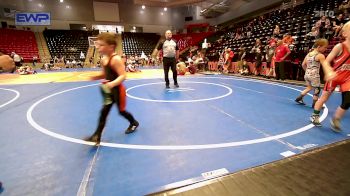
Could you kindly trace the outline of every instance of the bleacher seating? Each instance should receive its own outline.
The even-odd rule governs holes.
[[[83,52],[86,56],[88,49],[89,45],[88,40],[88,36],[90,36],[92,32],[88,31],[76,30],[45,30],[43,33],[45,38],[48,45],[49,50],[52,57],[56,56],[58,57],[63,55],[67,58],[72,58],[79,59],[80,57],[80,53]]]
[[[212,32],[204,32],[200,33],[196,33],[180,34],[178,34],[172,35],[173,39],[177,40],[180,52],[185,49],[191,46],[195,46],[197,45],[203,40],[207,37],[212,35],[214,33]]]
[[[153,33],[139,33],[123,32],[122,37],[123,53],[127,55],[135,55],[135,54],[139,55],[143,52],[147,55],[151,54],[156,46],[160,38],[160,35]]]
[[[285,10],[281,12],[278,10],[264,15],[265,19],[259,24],[254,24],[250,37],[245,37],[233,40],[232,35],[238,28],[229,29],[222,38],[222,43],[214,43],[206,55],[210,58],[217,57],[218,52],[222,52],[225,47],[230,47],[233,51],[238,52],[239,47],[242,46],[249,52],[252,48],[258,38],[262,41],[263,45],[267,45],[268,37],[272,36],[275,25],[279,25],[280,29],[280,35],[288,33],[296,37],[295,44],[297,48],[311,47],[313,43],[306,35],[319,19],[316,12],[321,11],[328,12],[333,11],[341,4],[342,0],[309,0],[304,3],[293,8],[294,9]],[[247,21],[236,25],[240,28],[245,27],[248,23]],[[289,10],[290,15],[287,14]],[[258,17],[254,19],[260,18]]]
[[[34,33],[32,31],[18,30],[14,29],[0,28],[0,51],[5,52],[3,53],[9,54],[12,52],[14,52],[18,54],[23,58],[24,62],[29,62],[32,60],[33,56],[37,56],[39,61],[38,49]]]

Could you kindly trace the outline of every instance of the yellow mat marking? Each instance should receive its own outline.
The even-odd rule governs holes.
[[[88,81],[89,77],[95,75],[99,73],[99,71],[87,71],[85,72],[42,72],[37,74],[29,75],[4,74],[0,74],[0,85],[17,84],[33,84],[42,83],[63,82],[67,82]],[[133,73],[127,73],[127,79],[142,78],[163,78],[164,74],[163,69],[146,69],[141,72]],[[169,75],[173,75],[170,72]]]

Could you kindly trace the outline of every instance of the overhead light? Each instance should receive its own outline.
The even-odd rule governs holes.
[[[66,8],[68,9],[72,8],[68,5],[66,5]]]
[[[167,7],[164,7],[164,11],[167,11]]]
[[[38,5],[39,7],[43,7],[43,6],[40,2]]]
[[[133,27],[134,31],[136,28],[134,25]]]
[[[65,0],[60,0],[60,3],[63,3],[64,1]]]
[[[162,15],[165,13],[161,12],[161,16]]]
[[[144,5],[142,5],[142,9],[145,9],[147,7]]]

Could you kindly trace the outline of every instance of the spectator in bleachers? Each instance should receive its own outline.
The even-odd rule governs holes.
[[[339,14],[338,16],[333,22],[334,37],[340,37],[341,35],[340,33],[342,28],[345,23],[345,21],[343,17],[343,14]]]
[[[151,66],[152,64],[152,58],[151,54],[149,54],[147,60],[148,58],[147,63],[147,65]]]
[[[136,53],[134,56],[134,58],[135,64],[139,65],[140,61],[139,63],[140,59],[139,57]]]
[[[265,75],[269,80],[269,78],[274,76],[274,67],[272,66],[272,62],[273,58],[276,48],[276,44],[277,43],[273,42],[269,45],[266,45],[265,49],[266,53],[266,66],[265,71],[266,75]]]
[[[258,25],[263,25],[263,23],[265,19],[264,15],[260,15],[262,16],[259,16],[258,23]]]
[[[295,40],[294,39],[290,34],[285,34],[287,35],[284,35],[283,39],[283,43],[287,44],[288,46],[294,43]]]
[[[61,60],[63,63],[65,67],[66,65],[67,61],[66,63],[66,59],[65,55],[63,55]]]
[[[331,29],[331,25],[330,21],[326,16],[322,16],[320,20],[316,22],[315,26],[317,29],[319,33],[319,38],[325,38],[326,36],[327,31]]]
[[[72,67],[73,68],[77,66],[77,62],[74,58],[71,63]]]
[[[287,44],[283,43],[282,39],[277,42],[277,48],[276,48],[274,57],[275,59],[275,66],[276,78],[277,80],[281,79],[283,82],[285,79],[285,61],[286,59],[289,55],[291,53],[289,48]]]
[[[251,37],[252,33],[251,31],[247,31],[247,35],[246,35],[249,39]]]
[[[82,62],[85,58],[85,54],[81,51],[80,56],[80,60],[82,60]]]
[[[245,51],[242,45],[239,47],[237,62],[238,69],[239,73],[242,73],[243,69],[243,59],[244,57],[242,56],[245,56]]]
[[[54,64],[54,59],[50,58],[49,61],[50,64]]]
[[[224,63],[225,65],[225,60],[226,48],[221,51],[223,52],[217,51],[216,50],[217,54],[216,54],[218,61],[218,71],[222,72],[223,71]]]
[[[253,71],[254,75],[259,76],[260,76],[260,72],[258,72],[258,69],[260,69],[262,64],[263,55],[262,54],[263,51],[261,50],[263,49],[262,44],[260,39],[257,39],[255,44],[251,51],[255,56],[255,66]]]
[[[56,63],[54,64],[58,63],[58,57],[56,56],[54,56],[53,63]]]
[[[250,75],[250,72],[249,67],[246,60],[243,60],[243,69],[241,73],[241,75]]]
[[[79,68],[83,68],[84,66],[84,61],[78,60],[77,63],[77,67]]]
[[[338,9],[343,12],[348,9],[350,8],[350,1],[348,1],[344,0],[341,4]]]
[[[246,26],[246,30],[247,34],[246,32],[247,35],[246,35],[249,39],[251,37],[253,28],[252,27],[249,23],[247,27]]]
[[[138,65],[130,63],[128,63],[126,67],[126,71],[129,72],[141,72],[138,67],[140,67]]]
[[[179,61],[176,66],[177,66],[177,71],[179,75],[185,75],[187,71],[187,67],[185,63],[181,57],[180,56]]]
[[[271,36],[268,40],[268,45],[272,46],[270,45],[274,44],[276,46],[278,40],[275,36]]]
[[[284,35],[283,40],[282,40],[285,45],[290,49],[288,50],[292,53],[289,55],[288,55],[284,61],[284,72],[287,79],[292,79],[294,74],[293,70],[295,70],[294,65],[292,62],[292,55],[295,47],[294,42],[295,41],[293,37],[288,33],[289,34]]]
[[[14,52],[12,52],[11,56],[13,56],[13,59],[15,63],[16,68],[19,68],[21,66],[21,62],[22,60],[21,56]]]
[[[312,39],[316,39],[319,35],[319,33],[316,27],[312,27],[311,32],[310,32],[306,35]]]
[[[67,60],[65,66],[67,68],[71,68],[72,66],[72,64],[70,60]]]
[[[277,37],[277,39],[280,35],[280,27],[277,25],[276,25],[274,30],[273,31],[273,37]]]
[[[291,47],[290,50],[291,50],[290,59],[291,60],[289,66],[290,64],[290,71],[289,69],[290,75],[288,76],[290,76],[292,80],[296,80],[297,79],[297,75],[299,70],[299,68],[302,68],[298,65],[300,64],[300,60],[299,53],[297,47],[293,46],[295,47]]]
[[[235,40],[241,39],[242,37],[241,30],[239,29],[237,29],[234,39]]]
[[[91,56],[89,60],[90,65],[92,68],[93,64],[93,57]]]
[[[37,56],[33,56],[32,60],[32,64],[35,69],[36,66],[37,61],[38,63],[38,57]]]
[[[225,51],[225,63],[223,69],[223,71],[224,73],[228,73],[230,68],[232,64],[232,60],[234,56],[234,52],[230,49],[232,48],[227,48]]]

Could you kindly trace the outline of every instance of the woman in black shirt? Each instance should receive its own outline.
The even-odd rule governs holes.
[[[342,35],[340,33],[343,26],[345,22],[343,18],[343,14],[339,14],[337,18],[333,21],[333,30],[335,31],[334,36],[334,37],[338,37]]]

